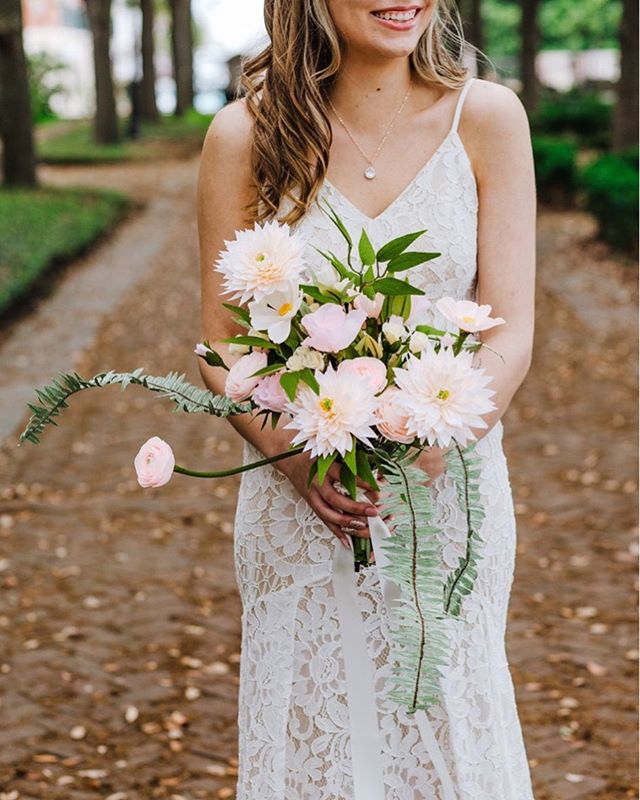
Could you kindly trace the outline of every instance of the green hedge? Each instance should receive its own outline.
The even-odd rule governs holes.
[[[581,145],[605,149],[609,147],[613,108],[612,104],[603,101],[597,94],[580,90],[572,90],[565,93],[545,97],[540,101],[537,111],[531,115],[531,126],[534,133],[544,135],[568,134],[579,141]]]
[[[534,135],[532,141],[538,197],[542,202],[567,204],[572,201],[577,184],[577,168],[576,164],[577,148],[573,142],[559,138],[538,136]]]
[[[628,250],[637,251],[639,230],[638,225],[639,204],[638,193],[638,148],[633,149],[621,154],[607,154],[590,163],[581,173],[580,184],[584,194],[585,207],[596,217],[599,223],[599,236],[614,246]]]
[[[4,312],[14,303],[27,295],[52,265],[74,258],[98,237],[116,224],[130,206],[130,200],[119,192],[79,188],[61,188],[45,187],[30,189],[0,187],[0,313]]]

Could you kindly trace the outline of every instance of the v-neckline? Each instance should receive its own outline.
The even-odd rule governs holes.
[[[400,192],[380,213],[373,217],[368,215],[354,203],[339,189],[329,180],[325,177],[322,183],[332,190],[362,217],[371,223],[375,223],[385,216],[409,191],[423,174],[427,171],[437,156],[453,138],[459,138],[457,130],[451,128],[440,144],[427,160],[419,169],[413,177]]]

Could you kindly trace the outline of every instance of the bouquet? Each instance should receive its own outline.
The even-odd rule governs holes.
[[[225,472],[200,472],[177,465],[169,444],[154,436],[143,445],[133,461],[141,486],[162,486],[175,472],[198,477],[220,477],[261,466],[307,451],[313,457],[309,480],[324,481],[333,462],[339,463],[341,489],[358,498],[357,478],[381,493],[383,506],[393,520],[393,535],[384,540],[384,571],[399,588],[393,627],[396,684],[391,696],[413,712],[438,700],[438,677],[445,661],[445,620],[460,615],[463,598],[473,590],[481,544],[479,533],[484,516],[479,490],[479,460],[474,454],[473,427],[487,428],[483,415],[494,409],[488,375],[472,364],[474,351],[485,345],[472,335],[505,322],[490,316],[491,306],[442,296],[434,305],[454,329],[440,330],[423,322],[430,300],[408,279],[411,269],[441,254],[411,250],[411,245],[427,231],[419,230],[393,239],[376,250],[364,228],[356,244],[342,220],[327,202],[324,209],[346,243],[342,255],[316,248],[321,266],[311,266],[304,254],[308,243],[287,225],[272,221],[236,232],[235,240],[228,241],[213,268],[223,276],[224,305],[244,332],[223,340],[237,359],[230,367],[207,339],[194,347],[198,357],[226,372],[224,397],[192,385],[174,371],[163,377],[146,376],[141,368],[129,373],[105,372],[86,380],[71,372],[36,393],[41,405],[30,405],[33,414],[20,439],[37,443],[44,427],[55,420],[71,395],[85,389],[113,384],[139,385],[173,400],[174,410],[215,415],[251,414],[291,432],[291,446],[283,453]],[[467,522],[466,549],[456,569],[446,576],[442,571],[432,495],[424,472],[413,465],[425,447],[447,448],[444,458]],[[370,564],[370,539],[354,536],[354,570]]]

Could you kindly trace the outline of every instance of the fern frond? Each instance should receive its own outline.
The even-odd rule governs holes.
[[[57,425],[55,419],[68,404],[67,400],[73,395],[90,388],[97,388],[114,384],[120,384],[123,391],[128,385],[139,385],[173,401],[176,406],[174,411],[184,411],[188,413],[202,412],[221,417],[248,412],[251,408],[250,403],[236,403],[223,396],[218,395],[194,385],[184,380],[184,374],[180,375],[176,372],[171,372],[163,377],[145,375],[142,367],[131,372],[119,373],[112,371],[98,374],[88,380],[75,373],[63,373],[50,384],[35,392],[41,405],[27,404],[33,413],[25,429],[19,437],[18,447],[26,439],[38,445],[40,435],[48,424]]]
[[[433,522],[433,502],[430,489],[423,484],[425,472],[408,464],[414,460],[412,453],[406,456],[382,462],[385,480],[382,490],[382,499],[386,510],[393,515],[394,535],[384,540],[383,547],[390,562],[382,568],[385,575],[395,582],[400,591],[400,599],[396,604],[390,621],[394,667],[395,684],[389,696],[412,712],[437,703],[440,697],[439,679],[447,662],[447,641],[442,603],[443,582],[438,531]]]
[[[453,479],[460,507],[465,515],[467,528],[467,535],[465,553],[459,560],[457,568],[449,575],[444,588],[444,609],[447,614],[456,617],[460,615],[463,598],[471,593],[478,574],[478,565],[481,545],[480,530],[485,517],[485,513],[479,490],[480,466],[480,459],[474,452],[476,443],[472,442],[467,448],[463,449],[457,444],[444,455],[447,472]]]

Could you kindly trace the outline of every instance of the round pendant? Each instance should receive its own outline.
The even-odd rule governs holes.
[[[364,174],[365,178],[369,179],[367,180],[371,180],[376,177],[376,172],[373,166],[371,165],[365,169]]]

